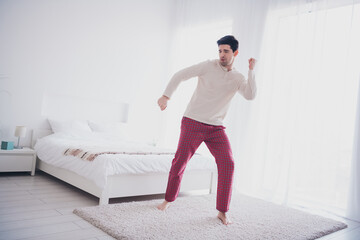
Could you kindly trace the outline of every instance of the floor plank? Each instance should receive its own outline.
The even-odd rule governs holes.
[[[0,239],[3,240],[9,240],[22,239],[32,237],[38,237],[50,234],[55,234],[72,231],[80,229],[77,225],[71,222],[64,222],[66,223],[53,224],[45,226],[47,227],[40,226],[28,228],[21,228],[21,230],[17,229],[16,230],[4,231],[0,232]]]
[[[22,212],[14,214],[1,215],[0,218],[0,222],[1,224],[9,222],[25,220],[30,219],[35,219],[39,218],[55,216],[59,216],[62,214],[58,212],[58,211],[54,209],[52,209],[48,210],[38,211]]]
[[[10,222],[6,223],[2,223],[0,226],[0,232],[13,230],[25,228],[38,227],[56,224],[61,223],[72,222],[72,221],[78,226],[81,228],[84,228],[75,222],[79,221],[77,217],[74,215],[61,215],[59,216],[46,217],[40,218],[23,220]]]

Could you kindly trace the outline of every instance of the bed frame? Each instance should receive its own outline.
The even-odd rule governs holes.
[[[160,194],[164,193],[166,189],[168,177],[167,173],[136,174],[120,175],[114,175],[108,176],[106,186],[102,189],[92,181],[85,178],[71,171],[48,164],[37,157],[37,168],[42,171],[51,175],[80,189],[93,195],[99,198],[99,205],[108,204],[110,198],[114,198],[145,195]],[[199,170],[197,171],[185,171],[182,181],[180,192],[185,192],[197,190],[207,190],[212,194],[216,188],[217,174],[215,170]],[[37,139],[53,133],[49,130],[34,130],[32,140],[32,146],[34,146]]]

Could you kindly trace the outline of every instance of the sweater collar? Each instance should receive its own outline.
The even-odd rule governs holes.
[[[229,70],[225,67],[220,64],[220,60],[217,60],[218,64],[222,69],[222,70],[226,72],[230,72],[234,70],[235,69],[233,66],[231,70]]]

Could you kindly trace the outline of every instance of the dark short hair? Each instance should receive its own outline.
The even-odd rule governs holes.
[[[239,46],[238,40],[236,40],[234,36],[230,35],[227,35],[223,37],[217,41],[218,46],[221,45],[225,44],[230,45],[230,46],[234,53],[237,49],[238,51],[238,44]]]

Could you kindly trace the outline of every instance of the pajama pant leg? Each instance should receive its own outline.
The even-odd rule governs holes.
[[[172,162],[172,166],[170,170],[166,192],[165,196],[165,200],[169,202],[174,201],[177,197],[180,189],[180,185],[182,177],[186,167],[187,163],[193,155],[203,140],[203,134],[201,131],[201,124],[191,119],[183,118],[182,120],[180,137],[177,150],[174,158]]]
[[[217,165],[218,171],[218,179],[217,196],[217,200],[216,209],[221,212],[228,212],[231,199],[233,177],[234,171],[234,162],[231,149],[230,143],[226,134],[223,126],[214,126],[215,130],[204,140],[207,146],[214,157]]]

